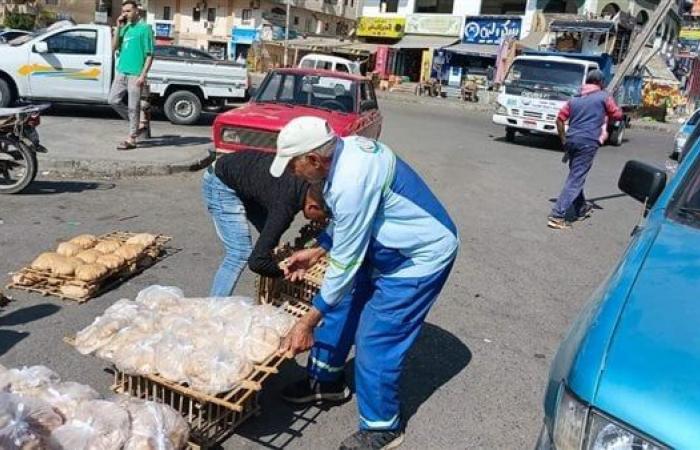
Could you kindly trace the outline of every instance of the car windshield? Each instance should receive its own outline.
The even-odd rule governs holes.
[[[674,194],[669,206],[669,216],[679,221],[695,227],[700,228],[700,158],[693,163],[693,167],[691,167]]]
[[[343,78],[323,75],[311,75],[299,73],[272,72],[265,80],[256,97],[256,102],[263,103],[277,103],[291,105],[300,105],[346,113],[356,112],[356,104],[357,82]]]
[[[27,34],[19,36],[13,39],[8,41],[8,44],[12,46],[16,46],[21,45],[35,38],[38,34],[36,33],[29,33],[31,34]]]
[[[507,90],[516,90],[520,92],[508,92],[516,95],[523,94],[522,90],[533,92],[547,93],[552,92],[570,96],[575,95],[581,87],[585,69],[583,65],[556,61],[530,60],[517,60],[513,64],[505,80]]]

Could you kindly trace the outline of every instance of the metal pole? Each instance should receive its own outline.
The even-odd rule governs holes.
[[[289,31],[290,21],[291,3],[290,5],[291,0],[286,0],[286,21],[285,30],[284,51],[283,64],[286,68],[288,64],[288,51]]]

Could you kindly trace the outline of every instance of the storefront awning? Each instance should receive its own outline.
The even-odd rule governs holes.
[[[661,55],[653,49],[646,46],[642,51],[641,62],[647,62],[644,66],[644,75],[657,80],[667,82],[673,84],[679,84],[678,80],[666,63]]]
[[[436,49],[452,45],[459,41],[459,39],[455,37],[434,36],[420,35],[405,35],[400,41],[392,46],[393,48],[402,49],[428,49],[432,48]]]
[[[355,42],[350,44],[340,46],[334,49],[334,53],[348,54],[349,55],[366,56],[370,55],[376,52],[379,45],[377,44],[359,42]]]
[[[462,43],[442,48],[442,50],[454,53],[471,56],[476,56],[492,58],[496,58],[499,47],[498,45],[476,44],[466,44]]]
[[[585,33],[583,32],[596,33],[606,33],[612,31],[615,27],[615,22],[607,20],[555,20],[550,23],[549,29],[554,32],[578,32]]]

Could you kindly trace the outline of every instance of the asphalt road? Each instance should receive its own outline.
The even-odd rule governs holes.
[[[516,145],[503,141],[503,130],[491,124],[489,116],[452,109],[440,109],[384,101],[382,107],[385,117],[383,139],[422,174],[446,205],[460,229],[462,248],[453,273],[408,361],[403,386],[408,427],[405,449],[531,449],[541,423],[541,398],[550,361],[571,320],[623,251],[633,227],[640,217],[640,205],[619,193],[616,180],[625,162],[632,158],[662,164],[672,142],[672,136],[632,129],[623,148],[603,147],[590,174],[587,193],[597,207],[591,220],[577,224],[572,230],[554,231],[546,228],[546,217],[566,175],[560,152],[547,140],[521,137]],[[204,296],[222,250],[201,203],[199,189],[200,173],[167,177],[93,181],[38,180],[27,195],[0,198],[0,273],[5,274],[31,261],[35,255],[76,234],[85,232],[102,233],[114,230],[148,231],[169,234],[181,251],[117,289],[81,306],[15,291],[6,292],[16,298],[0,314],[0,363],[7,366],[43,364],[56,369],[65,379],[87,383],[106,393],[111,380],[100,360],[79,355],[61,340],[88,324],[110,304],[123,297],[133,298],[139,290],[153,283],[181,286],[189,296]],[[289,364],[264,387],[262,415],[247,422],[223,448],[331,449],[355,429],[357,418],[355,401],[325,411],[315,407],[295,412],[276,397],[282,386],[303,373],[296,365]],[[246,271],[237,293],[253,294],[253,275]]]

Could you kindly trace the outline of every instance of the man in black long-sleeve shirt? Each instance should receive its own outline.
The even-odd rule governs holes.
[[[275,155],[256,151],[243,151],[222,156],[206,170],[203,180],[203,197],[208,210],[212,217],[218,234],[224,245],[226,253],[214,279],[210,293],[214,297],[230,296],[247,261],[252,271],[265,276],[278,277],[284,275],[273,258],[273,249],[277,246],[282,235],[289,227],[299,211],[303,211],[306,218],[321,221],[324,217],[321,189],[300,180],[288,171],[279,178],[271,177],[269,170]],[[252,247],[248,221],[260,232],[257,243]]]

